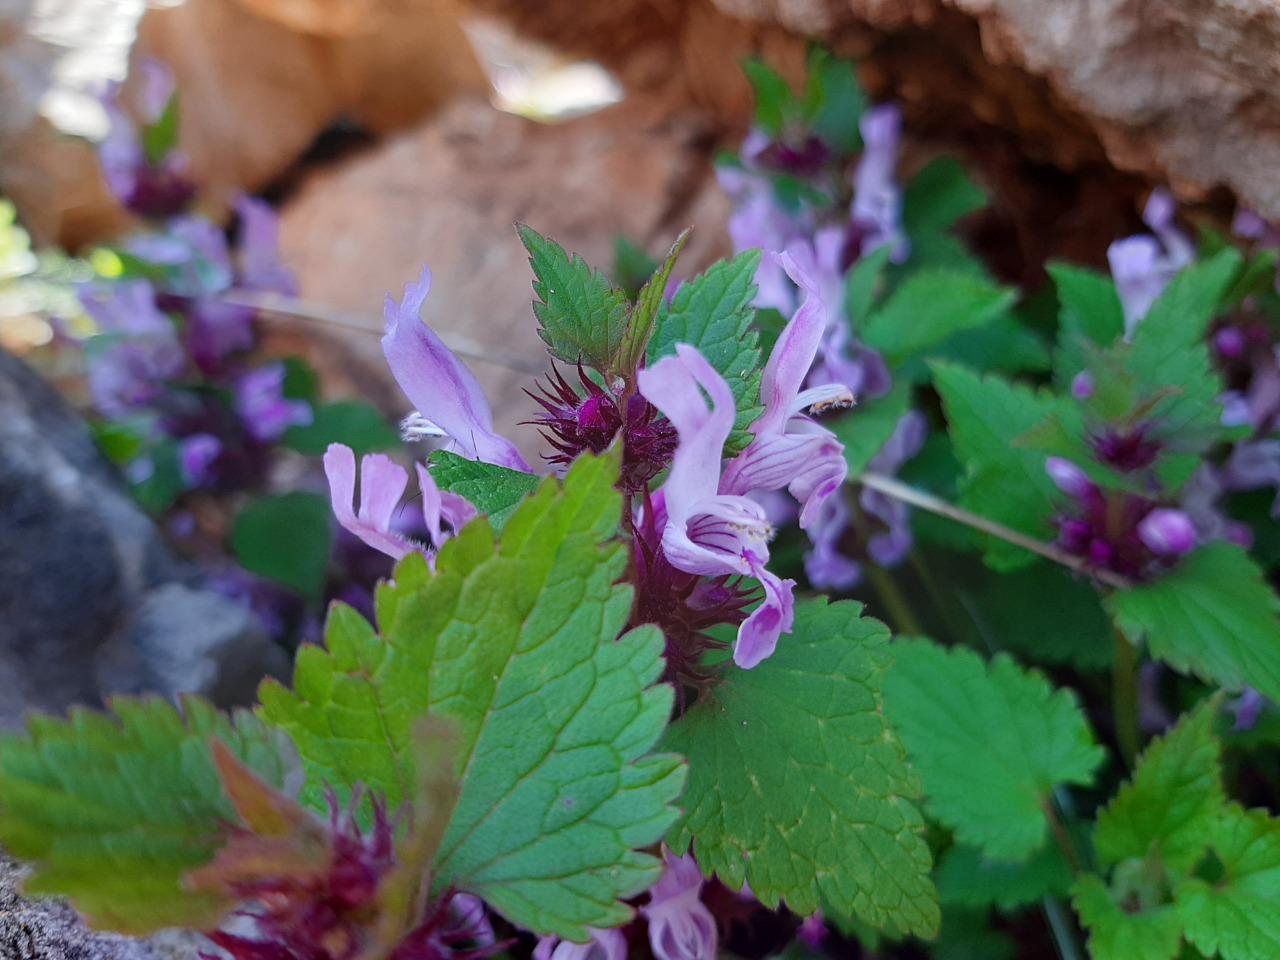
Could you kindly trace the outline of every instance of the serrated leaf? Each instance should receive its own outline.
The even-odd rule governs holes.
[[[1055,363],[1055,378],[1060,389],[1067,389],[1073,378],[1085,367],[1086,345],[1100,348],[1110,347],[1124,333],[1124,314],[1114,281],[1108,276],[1096,271],[1063,263],[1050,263],[1046,268],[1054,282],[1059,303],[1059,332]]]
[[[868,345],[881,352],[892,367],[939,344],[958,332],[980,327],[1007,313],[1016,298],[1015,292],[965,274],[940,271],[913,273],[859,329],[859,334]]]
[[[1012,313],[1004,313],[980,327],[962,331],[954,335],[930,353],[934,356],[960,364],[985,373],[1042,373],[1052,369],[1052,359],[1049,349],[1039,335],[1029,328]],[[920,379],[926,379],[922,369]]]
[[[1136,645],[1145,641],[1153,655],[1174,667],[1233,690],[1252,685],[1273,700],[1280,698],[1280,619],[1276,612],[1276,599],[1255,562],[1241,549],[1221,541],[1205,545],[1183,559],[1175,569],[1151,582],[1111,594],[1105,601],[1106,608],[1125,635]]]
[[[1045,470],[1046,455],[1018,445],[1023,436],[1054,414],[1068,415],[1062,400],[992,376],[981,378],[965,368],[936,362],[932,366],[935,385],[942,398],[956,455],[966,467],[961,486],[961,504],[970,510],[1027,535],[1048,541],[1053,535],[1051,520],[1056,511],[1057,492]],[[1035,557],[1021,548],[994,538],[988,538],[985,558],[993,568],[1005,571],[1028,565]]]
[[[431,458],[431,475],[441,489],[463,496],[475,506],[479,513],[487,516],[495,534],[501,535],[508,521],[525,498],[538,488],[540,478],[532,474],[471,460],[446,451],[436,451]]]
[[[196,698],[183,700],[184,715],[164,700],[117,698],[106,715],[76,708],[67,720],[35,715],[28,722],[29,733],[0,735],[0,841],[10,853],[35,865],[36,873],[25,885],[32,894],[67,896],[92,926],[141,935],[172,925],[211,929],[231,905],[221,896],[188,892],[180,885],[183,875],[210,862],[224,837],[224,827],[237,819],[235,808],[222,789],[209,746],[212,736],[223,742],[237,758],[274,787],[283,787],[290,765],[287,738],[245,713],[232,720]]]
[[[942,926],[938,940],[924,946],[930,960],[1012,960],[1017,953],[1017,944],[1005,931],[994,928],[989,922],[985,911],[979,912],[971,910],[944,906],[942,913]]]
[[[433,892],[453,887],[481,896],[514,923],[540,933],[586,941],[588,927],[617,926],[633,913],[621,900],[645,889],[661,873],[657,859],[635,851],[658,841],[677,814],[669,804],[680,790],[684,772],[679,756],[648,754],[665,726],[673,698],[669,686],[652,686],[662,671],[663,636],[649,626],[618,637],[630,614],[632,589],[616,583],[626,566],[625,550],[612,539],[620,520],[616,457],[583,458],[571,470],[562,486],[550,479],[509,520],[499,545],[482,517],[441,549],[434,578],[416,554],[404,560],[376,598],[381,635],[354,613],[338,606],[331,618],[327,650],[309,647],[300,652],[293,691],[268,683],[261,692],[265,717],[294,733],[309,777],[304,796],[317,799],[327,781],[344,794],[358,781],[386,794],[394,809],[414,780],[411,727],[423,715],[448,719],[457,727],[461,794],[433,871]]]
[[[1070,891],[1073,881],[1072,869],[1056,844],[1046,843],[1024,863],[985,858],[979,848],[961,845],[952,848],[942,858],[935,873],[940,902],[945,906],[950,905],[980,908],[993,906],[1003,912],[1010,913],[1034,904],[1046,896],[1062,896]]]
[[[861,474],[889,440],[901,419],[910,408],[912,393],[910,384],[898,381],[887,395],[857,406],[850,412],[825,422],[844,446],[844,455],[849,467],[850,475],[855,477]]]
[[[1088,875],[1077,881],[1073,903],[1083,923],[1090,931],[1089,948],[1092,960],[1174,960],[1178,955],[1181,942],[1181,923],[1172,905],[1140,912],[1132,912],[1117,904],[1105,884],[1096,876]]]
[[[614,245],[615,253],[613,273],[614,282],[620,287],[626,296],[633,299],[658,268],[659,263],[641,247],[625,235],[620,234],[615,237]]]
[[[1095,835],[1095,847],[1100,865],[1107,868],[1128,859],[1144,859],[1154,852],[1168,869],[1186,872],[1193,867],[1207,844],[1210,829],[1225,801],[1220,773],[1221,746],[1211,731],[1218,701],[1212,699],[1182,719],[1175,728],[1151,743],[1140,757],[1132,780],[1121,787],[1115,798],[1099,814]]]
[[[689,237],[691,228],[687,228],[677,238],[663,262],[643,285],[632,309],[613,368],[629,377],[644,356],[654,329],[659,309],[663,305],[667,286],[677,259]]]
[[[1052,788],[1059,784],[1089,785],[1102,756],[1072,692],[1054,690],[1040,673],[1024,671],[1003,654],[986,664],[973,652],[959,648],[948,651],[926,640],[897,641],[891,650],[897,661],[884,678],[885,709],[906,746],[913,766],[924,782],[927,812],[953,830],[959,841],[977,847],[992,859],[1021,860],[1044,844],[1048,822],[1044,811]]]
[[[746,879],[757,897],[769,906],[784,898],[790,910],[809,915],[825,902],[830,909],[873,925],[929,936],[938,926],[938,907],[928,876],[929,854],[920,833],[922,821],[914,803],[920,785],[906,764],[903,750],[884,718],[878,690],[887,663],[888,630],[876,621],[859,618],[860,605],[817,600],[797,606],[795,627],[772,657],[753,670],[727,672],[669,731],[665,744],[690,756],[685,818],[667,841],[681,852],[692,843],[699,864],[736,889]]]
[[[290,426],[283,438],[284,445],[307,456],[323,456],[330,443],[340,443],[352,448],[357,457],[368,453],[398,449],[401,443],[399,435],[375,407],[360,401],[338,401],[316,405],[312,422],[304,426]]]
[[[754,279],[760,263],[761,250],[745,251],[731,260],[719,262],[697,277],[681,285],[668,309],[659,312],[658,322],[649,346],[648,361],[651,365],[663,356],[674,354],[676,343],[693,345],[727,381],[733,392],[737,408],[735,427],[724,447],[727,456],[744,450],[751,438],[748,429],[764,410],[760,402],[761,362],[757,334],[753,328],[754,311],[750,305],[758,292]]]
[[[1205,338],[1224,295],[1241,268],[1240,254],[1230,249],[1181,271],[1137,327],[1127,359],[1129,372],[1153,394],[1173,387],[1178,392],[1156,408],[1164,433],[1178,436],[1185,450],[1190,437],[1203,435],[1202,446],[1206,446],[1221,433],[1219,396],[1223,385],[1213,368]]]
[[[1037,663],[1075,666],[1078,670],[1096,672],[1109,669],[1114,661],[1114,644],[1111,623],[1102,606],[1102,597],[1096,587],[1073,572],[1045,560],[1039,560],[1024,569],[998,574],[988,573],[968,595],[968,602],[996,649],[1015,652]]]
[[[327,501],[315,493],[294,492],[265,498],[251,505],[237,516],[233,526],[232,541],[236,558],[244,568],[313,599],[318,599],[323,589],[333,535],[331,510]]]
[[[1271,960],[1280,955],[1280,823],[1263,810],[1246,811],[1234,804],[1227,807],[1212,828],[1212,846],[1225,875],[1215,883],[1191,876],[1175,889],[1177,911],[1187,941],[1206,956],[1218,956],[1226,960]]]
[[[570,257],[562,247],[526,225],[518,224],[517,231],[530,256],[530,262],[536,277],[532,287],[540,300],[533,303],[534,312],[541,326],[539,333],[553,356],[567,363],[583,362],[599,370],[607,369],[616,354],[627,325],[628,305],[625,295],[610,282],[603,272],[591,269],[580,256]]]
[[[903,226],[910,238],[919,233],[938,232],[950,229],[959,219],[986,206],[987,195],[968,175],[962,163],[953,157],[939,157],[923,168],[904,190],[902,216]]]

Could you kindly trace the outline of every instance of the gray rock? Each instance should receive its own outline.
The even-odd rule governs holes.
[[[214,954],[210,944],[198,935],[176,931],[163,933],[147,940],[136,940],[118,935],[87,930],[71,907],[62,901],[28,899],[20,890],[24,869],[0,852],[0,957],[4,960],[197,960],[202,949]]]
[[[88,429],[51,388],[21,362],[0,351],[0,727],[14,727],[26,710],[61,712],[74,703],[98,705],[111,693],[201,694],[224,706],[251,702],[258,681],[265,675],[284,675],[288,660],[241,605],[200,587],[193,570],[179,563],[164,545],[153,522],[134,503],[119,478],[99,454]]]

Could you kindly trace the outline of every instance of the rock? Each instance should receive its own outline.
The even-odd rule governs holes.
[[[23,868],[0,852],[0,956],[7,960],[198,960],[202,939],[197,935],[174,931],[141,941],[114,934],[88,931],[70,906],[61,901],[28,899],[21,891]]]
[[[281,213],[283,258],[299,277],[303,297],[351,315],[350,349],[385,371],[380,358],[381,306],[388,292],[399,298],[426,263],[433,270],[433,286],[423,314],[453,348],[461,348],[490,396],[499,428],[535,457],[540,446],[533,428],[518,425],[537,409],[523,391],[548,364],[530,307],[532,272],[512,224],[523,221],[597,267],[612,269],[614,236],[621,233],[662,254],[683,227],[697,224],[676,272],[684,277],[730,251],[724,229],[727,203],[711,176],[710,159],[715,140],[704,116],[668,113],[640,97],[597,113],[550,126],[496,111],[484,101],[460,101],[423,125],[337,167],[314,174]]]
[[[183,692],[199,693],[224,706],[251,702],[259,679],[266,675],[284,676],[288,660],[241,607],[217,594],[201,590],[192,572],[178,563],[163,544],[153,523],[142,513],[97,451],[88,429],[47,385],[22,363],[0,351],[0,544],[0,727],[15,727],[26,710],[61,713],[73,703],[99,705],[108,694],[154,692],[171,698]]]
[[[458,94],[487,93],[488,82],[458,20],[453,0],[414,3],[403,0],[189,0],[182,4],[152,5],[139,22],[131,58],[152,57],[165,62],[176,75],[183,108],[180,142],[210,209],[225,212],[238,192],[260,190],[288,171],[328,127],[341,118],[379,135],[405,127]],[[25,222],[39,240],[72,247],[111,236],[128,223],[108,193],[92,150],[39,115],[35,105],[71,76],[79,93],[118,74],[121,43],[91,58],[83,50],[106,35],[131,37],[138,9],[106,0],[70,0],[62,6],[64,28],[58,42],[35,41],[26,35],[35,18],[30,0],[14,0],[14,10],[0,13],[0,89],[6,96],[0,112],[0,189],[15,201]]]

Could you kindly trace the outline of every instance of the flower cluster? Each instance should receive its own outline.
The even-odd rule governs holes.
[[[902,118],[894,106],[870,109],[859,122],[864,151],[852,162],[816,136],[803,135],[804,149],[799,152],[756,128],[741,147],[739,163],[718,168],[721,183],[735,206],[728,227],[735,249],[786,250],[793,267],[785,270],[782,261],[766,257],[758,272],[756,306],[791,313],[799,296],[807,297],[823,315],[810,367],[798,374],[813,389],[834,385],[863,401],[883,397],[892,388],[892,376],[882,356],[855,338],[844,305],[847,273],[857,262],[884,248],[894,262],[903,262],[911,250],[901,225],[902,194],[895,177]],[[912,544],[907,507],[867,489],[853,503],[849,494],[831,489],[818,508],[794,489],[789,492],[806,503],[800,520],[812,543],[804,564],[810,583],[817,588],[841,590],[854,586],[861,578],[861,563],[849,555],[847,541],[855,526],[864,535],[860,551],[880,566],[896,566],[909,552]],[[920,450],[927,434],[926,422],[919,414],[907,413],[870,469],[891,475]],[[810,187],[808,204],[787,204],[780,195],[775,175],[780,171]],[[786,500],[772,503],[776,516],[786,516]],[[822,163],[797,162],[807,157],[822,157]]]

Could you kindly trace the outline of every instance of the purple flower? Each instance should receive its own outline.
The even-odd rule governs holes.
[[[852,406],[853,396],[844,385],[830,384],[801,392],[801,387],[809,371],[825,329],[826,319],[822,296],[812,278],[802,270],[790,255],[783,253],[777,258],[793,281],[806,292],[806,298],[777,341],[764,370],[760,394],[766,410],[750,429],[755,437],[743,453],[729,464],[720,487],[725,493],[739,495],[759,490],[768,491],[786,487],[801,504],[800,527],[809,527],[823,501],[840,489],[848,473],[842,445],[831,432],[804,415],[804,410]]]
[[[744,496],[719,494],[721,452],[735,420],[735,403],[729,386],[694,347],[679,343],[676,356],[667,357],[638,374],[640,391],[675,425],[680,439],[667,480],[657,498],[666,516],[662,537],[663,552],[675,568],[702,576],[747,575],[760,581],[766,600],[741,624],[734,650],[735,663],[749,670],[771,655],[781,634],[793,628],[793,580],[781,580],[765,568],[769,557],[768,542],[773,532],[760,505]],[[709,411],[701,390],[710,396],[712,405]]]
[[[1277,495],[1270,512],[1273,518],[1280,519],[1280,439],[1243,441],[1237,445],[1221,468],[1219,476],[1224,489],[1234,492],[1256,490],[1270,487],[1276,489]]]
[[[207,378],[214,379],[222,375],[225,361],[234,353],[251,350],[255,342],[254,322],[257,313],[251,308],[210,298],[204,298],[188,302],[184,314],[187,322],[183,334],[183,340],[187,351],[194,363]]]
[[[1137,527],[1138,535],[1142,542],[1155,553],[1162,556],[1175,557],[1184,555],[1196,547],[1197,540],[1196,531],[1188,515],[1181,510],[1169,508],[1156,508],[1148,513],[1139,523]]]
[[[120,85],[112,82],[100,99],[108,118],[108,133],[97,149],[107,184],[113,195],[130,211],[145,218],[163,219],[181,212],[195,196],[194,184],[188,178],[185,158],[176,151],[155,160],[148,158],[134,123],[123,111],[118,102]],[[153,60],[143,63],[144,85],[141,103],[144,125],[153,125],[159,120],[173,92],[172,81],[164,67]]]
[[[1095,389],[1094,377],[1090,371],[1083,370],[1073,378],[1070,388],[1073,398],[1082,403],[1093,396]]]
[[[1050,478],[1060,491],[1077,500],[1083,499],[1097,488],[1081,468],[1069,461],[1056,457],[1049,457],[1046,463],[1046,471]]]
[[[416,407],[419,420],[413,429],[419,432],[437,430],[452,440],[453,447],[469,458],[525,472],[533,472],[511,441],[493,432],[492,412],[481,388],[474,376],[418,316],[430,289],[431,272],[424,267],[420,281],[407,285],[403,301],[398,304],[389,296],[385,304],[386,330],[382,341],[385,356],[395,378],[408,398]]]
[[[590,941],[585,944],[576,944],[570,941],[562,941],[557,937],[551,936],[542,938],[535,947],[532,960],[627,960],[627,943],[621,932],[615,929],[603,930],[589,929]]]
[[[422,496],[422,512],[433,550],[403,536],[394,530],[394,515],[408,484],[408,472],[385,455],[372,454],[362,457],[360,473],[360,499],[358,509],[354,509],[356,474],[355,453],[347,446],[335,443],[330,445],[323,459],[324,467],[330,486],[332,508],[339,524],[371,547],[397,560],[415,551],[425,552],[431,560],[443,543],[476,516],[476,510],[468,501],[456,494],[440,491],[428,470],[416,464]]]
[[[313,413],[306,401],[285,399],[283,392],[285,372],[284,365],[277,363],[252,370],[242,375],[235,386],[235,408],[250,435],[261,442],[268,443],[278,440],[291,425],[305,426],[312,422]]]
[[[241,196],[235,203],[240,222],[239,243],[240,262],[239,281],[241,286],[253,290],[272,292],[291,297],[299,295],[297,277],[282,263],[279,246],[279,219],[272,207],[264,201],[248,196]]]
[[[1228,709],[1235,715],[1236,721],[1233,727],[1233,732],[1246,732],[1253,729],[1266,703],[1266,698],[1253,687],[1245,687],[1238,698],[1228,705]]]
[[[867,553],[871,560],[883,567],[893,567],[906,558],[913,544],[908,507],[901,501],[875,490],[863,487],[859,500],[864,511],[884,524],[886,531],[871,534],[867,542]],[[927,420],[919,411],[909,411],[899,421],[891,437],[868,465],[868,471],[889,475],[896,474],[904,464],[919,452],[927,436]]]
[[[1175,203],[1166,191],[1156,190],[1150,196],[1142,218],[1157,236],[1140,235],[1116,241],[1108,249],[1108,260],[1123,308],[1125,321],[1124,340],[1131,340],[1139,324],[1173,278],[1196,258],[1194,245],[1174,224]]]
[[[909,246],[901,227],[901,193],[894,177],[901,132],[901,112],[894,106],[881,106],[865,112],[860,122],[864,145],[864,151],[854,176],[854,199],[851,211],[852,221],[865,230],[861,246],[863,257],[880,247],[891,246],[893,262],[902,263],[909,253]]]
[[[181,471],[188,484],[194,487],[200,487],[208,478],[212,466],[222,451],[222,442],[216,437],[207,433],[198,433],[182,439],[179,446],[179,462]]]
[[[89,360],[89,385],[96,407],[107,416],[123,416],[155,399],[167,381],[179,375],[185,367],[185,357],[173,323],[156,305],[154,290],[146,281],[138,280],[111,284],[84,284],[78,290],[79,301],[103,334],[116,336],[120,340]]]
[[[717,931],[715,919],[700,899],[704,878],[692,856],[675,857],[664,845],[662,851],[666,866],[664,874],[650,891],[650,901],[639,909],[648,921],[650,943],[657,960],[714,960],[717,952]]]
[[[804,556],[806,576],[814,589],[844,591],[860,582],[862,572],[861,564],[843,555],[838,548],[852,520],[850,508],[843,495],[838,494],[823,501],[816,520],[807,531],[812,547]]]

